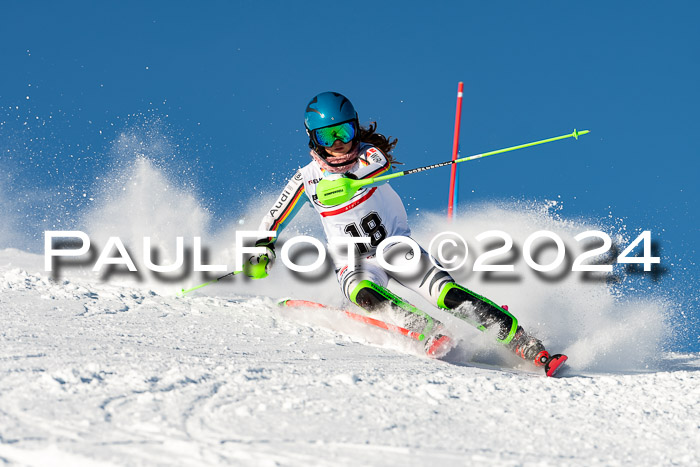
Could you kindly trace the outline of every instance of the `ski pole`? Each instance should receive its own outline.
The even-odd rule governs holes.
[[[213,280],[196,286],[188,289],[182,289],[176,296],[183,297],[188,293],[200,289],[204,287],[218,282],[226,277],[231,276],[238,274],[242,272],[242,271],[234,271],[226,274]]]
[[[573,137],[578,140],[579,135],[584,135],[590,132],[589,130],[578,131],[574,129],[573,133],[564,135],[483,153],[445,162],[417,168],[396,173],[367,179],[359,179],[341,178],[333,180],[323,179],[317,184],[316,192],[318,199],[322,204],[331,206],[345,203],[350,200],[357,190],[365,186],[391,179],[449,165],[494,155],[542,144]]]
[[[244,272],[253,279],[262,279],[268,276],[268,265],[271,261],[266,253],[260,257],[258,263],[253,265],[249,262],[243,265],[243,269],[238,271],[234,271],[226,274],[213,280],[188,289],[183,289],[177,293],[177,296],[183,297],[188,293],[218,282],[226,277],[235,275]]]

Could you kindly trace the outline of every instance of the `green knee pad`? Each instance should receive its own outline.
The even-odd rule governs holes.
[[[517,330],[518,324],[518,320],[506,310],[492,301],[469,290],[455,283],[451,282],[445,285],[437,301],[439,307],[445,309],[451,309],[444,301],[450,290],[456,289],[465,293],[469,298],[464,301],[475,302],[480,302],[489,307],[494,319],[502,328],[502,333],[508,332],[506,336],[497,340],[504,344],[508,344],[513,338]],[[487,329],[484,325],[461,316],[459,317],[469,322],[483,332]]]

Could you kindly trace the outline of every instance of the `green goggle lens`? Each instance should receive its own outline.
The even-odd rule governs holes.
[[[314,139],[317,144],[324,147],[331,147],[337,139],[344,143],[348,143],[355,138],[356,131],[355,122],[345,122],[340,124],[328,127],[320,128],[313,131]]]

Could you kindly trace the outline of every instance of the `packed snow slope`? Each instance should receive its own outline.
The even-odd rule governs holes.
[[[576,346],[567,348],[573,363],[559,378],[545,378],[524,370],[503,371],[489,367],[493,362],[512,364],[478,337],[468,335],[444,361],[428,359],[402,338],[352,322],[339,313],[278,308],[273,297],[246,293],[246,283],[217,285],[206,294],[182,298],[141,285],[108,284],[76,271],[53,282],[42,270],[43,257],[9,249],[0,251],[0,462],[10,465],[187,465],[697,465],[700,458],[700,355],[665,353],[647,364],[630,363],[631,370],[605,369],[603,352],[597,364],[578,362]]]
[[[485,335],[393,284],[392,289],[442,320],[459,343],[443,360],[429,360],[412,341],[351,321],[339,312],[278,308],[277,300],[287,297],[345,306],[330,264],[309,275],[293,274],[279,262],[266,280],[251,281],[239,275],[179,299],[174,292],[205,281],[191,272],[157,280],[143,265],[143,236],[150,236],[160,255],[159,264],[170,264],[175,257],[175,236],[183,236],[189,249],[195,236],[201,236],[211,263],[233,265],[234,231],[254,229],[273,195],[266,193],[218,230],[211,227],[211,216],[195,194],[167,176],[149,160],[139,157],[104,177],[79,210],[66,208],[47,230],[85,230],[98,254],[110,236],[119,236],[139,267],[140,274],[92,274],[90,265],[63,267],[53,276],[44,270],[44,258],[25,239],[42,239],[44,229],[32,224],[32,212],[11,196],[0,196],[0,283],[0,463],[12,465],[184,465],[697,465],[700,457],[700,354],[672,352],[676,336],[697,339],[697,331],[685,318],[686,291],[655,285],[648,276],[626,274],[618,268],[606,275],[571,273],[571,261],[582,249],[574,236],[589,229],[605,231],[623,248],[636,236],[636,227],[560,217],[556,201],[538,201],[472,206],[448,227],[471,242],[467,265],[453,273],[455,280],[511,309],[526,329],[542,339],[550,351],[566,353],[571,358],[559,378],[545,378],[522,365]],[[568,258],[560,269],[542,275],[523,264],[521,250],[529,234],[543,230],[554,232],[566,243]],[[512,236],[514,249],[490,262],[516,264],[514,273],[473,273],[474,258],[501,245],[474,241],[480,233],[498,229]],[[433,235],[447,229],[443,216],[409,209],[414,238],[427,247]],[[280,240],[302,234],[323,237],[319,221],[311,210],[302,210]],[[545,247],[537,257],[542,265],[550,262],[555,252]],[[297,255],[301,263],[310,260],[303,251]]]

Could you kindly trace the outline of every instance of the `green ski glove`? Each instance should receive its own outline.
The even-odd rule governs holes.
[[[243,265],[243,273],[254,279],[262,279],[267,277],[274,263],[276,256],[274,249],[274,244],[265,239],[257,241],[255,245],[257,247],[265,247],[267,251],[263,253],[250,257]]]

